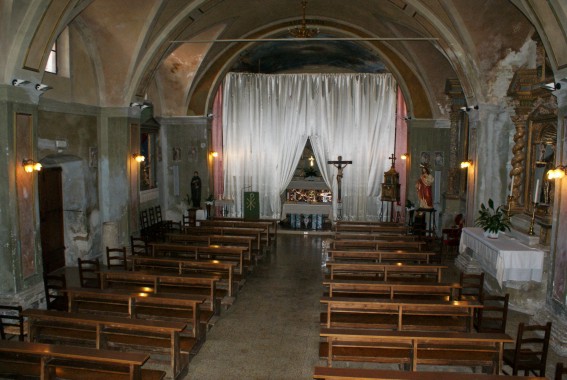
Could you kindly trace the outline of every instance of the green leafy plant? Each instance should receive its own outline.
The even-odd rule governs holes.
[[[213,194],[210,194],[206,200],[205,202],[209,204],[212,204],[214,202],[214,198]]]
[[[317,176],[317,174],[316,169],[310,166],[308,166],[304,168],[303,167],[304,177]]]
[[[492,233],[504,232],[506,229],[510,231],[511,224],[507,215],[504,211],[503,206],[498,206],[495,210],[493,200],[489,199],[487,208],[483,202],[479,211],[479,216],[475,221],[475,225],[479,226],[485,231]]]

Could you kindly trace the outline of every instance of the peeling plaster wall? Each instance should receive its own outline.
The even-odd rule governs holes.
[[[509,158],[511,147],[509,144],[509,135],[515,130],[507,109],[503,107],[493,105],[483,104],[478,111],[471,112],[479,112],[479,122],[476,130],[477,146],[475,165],[480,169],[477,172],[475,197],[477,206],[474,211],[475,217],[478,209],[481,203],[487,203],[490,198],[494,200],[496,206],[505,203],[507,186],[507,164]]]
[[[493,71],[488,75],[487,98],[487,103],[500,104],[505,102],[509,86],[513,76],[516,71],[521,68],[528,69],[536,67],[536,42],[529,37],[518,52],[511,51],[501,60]]]
[[[66,266],[77,266],[77,258],[88,258],[95,257],[101,254],[101,228],[98,201],[98,163],[96,156],[90,157],[92,149],[98,149],[97,134],[97,118],[93,116],[58,112],[39,111],[38,151],[43,163],[47,166],[57,166],[62,167],[64,227]],[[57,147],[56,141],[65,141],[66,147],[62,149]]]

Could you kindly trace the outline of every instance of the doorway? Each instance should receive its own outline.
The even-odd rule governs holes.
[[[59,166],[54,168],[45,168],[39,172],[38,181],[38,188],[40,227],[42,253],[43,269],[44,273],[50,273],[65,266],[64,222],[63,215],[62,176],[62,170]]]

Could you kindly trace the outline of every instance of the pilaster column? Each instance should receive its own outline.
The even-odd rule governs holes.
[[[522,203],[521,195],[523,190],[523,186],[525,173],[526,145],[527,117],[527,112],[511,117],[515,127],[515,133],[513,138],[514,144],[512,148],[512,154],[513,154],[511,162],[512,168],[510,171],[510,175],[513,179],[513,189],[510,202],[510,207],[515,208]]]

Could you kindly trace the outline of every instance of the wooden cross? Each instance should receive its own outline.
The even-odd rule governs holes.
[[[392,154],[388,159],[392,160],[392,167],[395,167],[395,162],[396,158],[394,154],[392,152]]]
[[[338,169],[337,175],[338,193],[337,202],[341,204],[341,185],[343,173],[343,169],[349,164],[352,164],[352,161],[344,161],[342,160],[342,156],[338,156],[338,160],[334,161],[328,161],[328,164],[332,164],[334,166]]]

